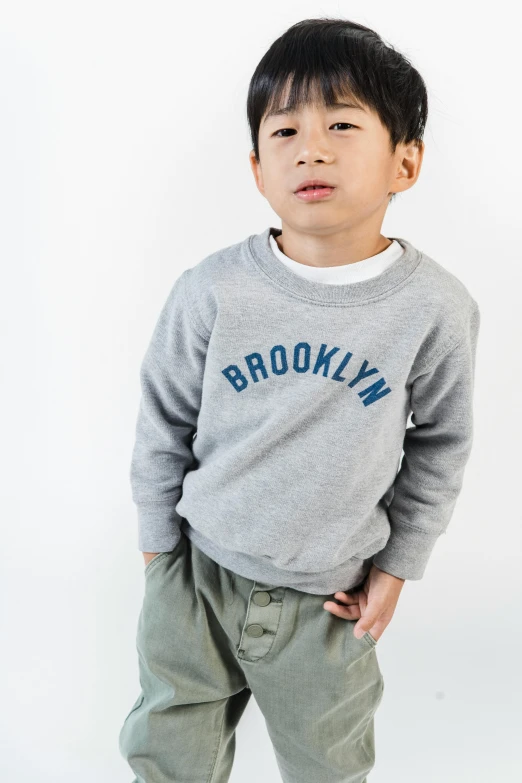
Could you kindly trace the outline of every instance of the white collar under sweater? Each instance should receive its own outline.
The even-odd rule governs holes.
[[[270,235],[270,245],[275,255],[293,272],[312,281],[329,284],[344,284],[357,282],[377,276],[397,260],[404,251],[398,240],[392,240],[392,244],[383,251],[371,257],[356,262],[338,266],[326,267],[313,267],[295,261],[284,254],[279,248],[274,236]]]

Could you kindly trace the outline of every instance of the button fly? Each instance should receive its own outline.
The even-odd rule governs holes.
[[[259,591],[254,594],[252,599],[254,603],[260,606],[266,606],[270,603],[271,597],[269,593],[265,591]]]
[[[286,587],[273,585],[263,582],[254,582],[249,599],[246,606],[246,614],[237,651],[238,658],[251,663],[259,661],[269,654],[276,640],[278,630],[282,625],[281,618]],[[280,632],[279,637],[283,633],[283,645],[285,640],[284,632]]]

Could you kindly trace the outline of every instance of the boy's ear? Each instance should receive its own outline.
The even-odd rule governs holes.
[[[260,161],[259,163],[256,159],[254,150],[252,149],[249,154],[249,158],[256,185],[261,194],[264,195],[264,185]]]
[[[424,142],[413,142],[407,145],[402,145],[402,154],[399,161],[399,164],[395,178],[399,185],[398,192],[404,191],[412,187],[418,179],[421,170],[425,147]]]

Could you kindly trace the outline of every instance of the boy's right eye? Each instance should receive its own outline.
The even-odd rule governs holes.
[[[277,131],[273,134],[271,135],[276,136],[278,136],[278,134],[283,132],[284,131],[290,131],[294,130],[289,128],[285,128]]]

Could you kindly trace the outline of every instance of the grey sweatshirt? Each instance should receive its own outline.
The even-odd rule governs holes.
[[[329,594],[361,585],[372,565],[403,579],[420,580],[438,537],[445,532],[462,486],[473,438],[473,388],[480,315],[477,303],[456,276],[403,238],[394,237],[405,250],[395,262],[375,277],[350,284],[323,284],[297,275],[275,256],[268,239],[282,231],[271,227],[211,254],[177,277],[159,316],[140,369],[141,396],[130,475],[133,499],[138,511],[138,548],[145,552],[172,551],[182,532],[211,559],[247,578],[318,594]]]

